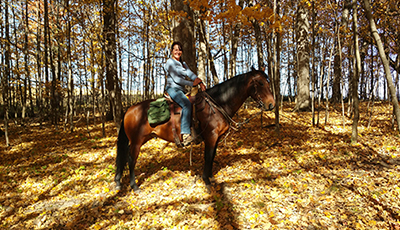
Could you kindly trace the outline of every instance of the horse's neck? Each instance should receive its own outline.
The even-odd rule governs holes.
[[[218,105],[222,107],[228,115],[232,117],[239,109],[243,104],[245,100],[249,97],[249,95],[247,91],[247,82],[246,80],[246,85],[241,84],[241,85],[237,84],[233,87],[229,88],[225,88],[226,92],[220,92],[224,90],[218,89],[217,89],[213,91],[213,95],[211,95],[218,104]]]

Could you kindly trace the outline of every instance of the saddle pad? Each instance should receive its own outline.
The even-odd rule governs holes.
[[[148,121],[151,126],[155,126],[167,122],[170,118],[170,108],[168,103],[165,98],[160,98],[156,100],[152,102],[151,101],[149,108],[147,112],[148,116]]]

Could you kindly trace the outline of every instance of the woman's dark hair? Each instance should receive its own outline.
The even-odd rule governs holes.
[[[178,45],[179,50],[182,51],[183,51],[183,46],[181,42],[177,41],[176,41],[172,43],[170,53],[171,51],[171,55],[173,50],[175,45]],[[185,68],[185,65],[183,63],[182,56],[179,61],[181,62],[183,67]]]
[[[182,43],[178,41],[176,41],[172,43],[171,48],[171,54],[172,52],[172,51],[175,45],[178,45],[180,51],[184,50],[183,49],[182,47],[183,47]]]

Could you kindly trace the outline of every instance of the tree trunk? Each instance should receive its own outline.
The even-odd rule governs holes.
[[[118,78],[117,69],[116,40],[115,31],[116,27],[115,0],[103,0],[103,14],[104,24],[103,33],[105,40],[105,60],[106,64],[105,68],[106,72],[106,87],[109,93],[109,97],[111,104],[113,116],[114,123],[117,128],[117,132],[119,132],[122,115],[121,86]]]
[[[236,60],[238,47],[238,43],[240,34],[241,25],[242,24],[238,23],[237,24],[233,26],[233,31],[232,31],[230,43],[231,43],[231,51],[229,59],[229,65],[230,72],[229,70],[230,75],[229,78],[231,78],[236,75]],[[239,6],[243,9],[244,4],[244,0],[239,0]]]
[[[53,51],[53,48],[51,40],[51,34],[49,29],[48,32],[49,41],[48,39],[49,50],[49,54],[51,71],[52,76],[51,85],[51,99],[50,97],[51,105],[51,113],[52,121],[55,125],[55,129],[58,130],[58,123],[59,107],[58,103],[57,82],[57,76],[53,58],[55,54]],[[56,23],[58,24],[59,22],[58,17]],[[61,25],[56,25],[59,26]]]
[[[325,113],[325,124],[326,126],[328,121],[329,115],[329,91],[330,79],[332,70],[331,69],[332,61],[331,61],[333,56],[334,46],[335,48],[334,43],[335,45],[334,38],[332,42],[332,46],[331,48],[329,60],[327,74],[327,81],[325,93],[326,104]],[[338,26],[336,26],[335,28],[336,32],[338,30]]]
[[[394,86],[393,84],[392,77],[390,69],[389,62],[385,54],[383,45],[377,30],[375,22],[372,15],[372,12],[369,0],[364,0],[365,12],[370,24],[370,28],[378,49],[381,60],[384,66],[384,69],[386,78],[390,92],[391,98],[392,100],[394,113],[396,117],[398,128],[399,131],[400,129],[400,110],[398,102],[396,95],[396,91]]]
[[[298,88],[298,92],[296,105],[294,109],[295,111],[302,110],[308,110],[310,107],[310,94],[309,59],[309,41],[308,30],[309,32],[308,10],[302,1],[298,1],[298,7],[296,23],[297,45],[297,64],[298,80],[297,84]]]
[[[328,49],[327,50],[327,45],[328,39],[326,39],[326,43],[321,48],[321,53],[322,59],[320,63],[320,67],[321,71],[319,79],[319,89],[318,100],[317,119],[317,126],[319,126],[320,122],[321,101],[322,100],[324,84],[323,85],[325,74],[325,62]]]
[[[344,3],[340,25],[337,32],[337,37],[338,49],[335,55],[334,60],[334,75],[333,79],[332,96],[332,100],[335,102],[341,102],[341,94],[340,87],[341,89],[342,69],[342,53],[341,46],[342,40],[340,35],[344,34],[344,30],[347,28],[348,22],[348,18],[349,12],[351,8],[350,0],[345,0]]]
[[[254,29],[256,42],[257,58],[258,65],[258,69],[262,69],[265,67],[264,63],[262,39],[261,30],[260,26],[257,20],[253,19],[252,22],[253,27]]]
[[[100,41],[101,39],[102,48],[101,53],[101,57],[99,67],[99,75],[100,81],[99,79],[100,84],[101,96],[101,101],[99,110],[100,110],[102,126],[102,137],[104,137],[106,136],[105,129],[105,116],[106,104],[106,100],[104,82],[105,73],[104,75],[105,70],[104,55],[105,51],[104,44],[104,38],[99,38]]]
[[[65,0],[67,1],[66,7],[67,6],[68,13],[69,17],[68,16],[67,31],[67,37],[68,43],[67,47],[68,71],[68,79],[67,86],[68,96],[67,101],[68,99],[67,105],[66,116],[65,121],[66,121],[65,125],[69,123],[69,131],[73,133],[74,127],[73,119],[74,103],[74,83],[72,75],[72,65],[71,44],[71,39],[72,41],[71,34],[71,20],[70,15],[69,0]]]
[[[278,31],[274,30],[274,36],[275,40],[274,45],[275,43],[274,50],[274,72],[273,76],[274,78],[273,85],[274,83],[275,104],[275,131],[278,135],[279,137],[280,131],[280,125],[279,127],[280,119],[279,114],[280,98],[281,94],[280,89],[280,54],[281,50],[280,31]],[[274,0],[274,14],[276,18],[279,14],[279,9],[280,9],[278,1]],[[275,17],[274,19],[277,20]]]
[[[315,6],[314,1],[312,1],[312,21],[311,25],[312,35],[312,43],[311,48],[312,52],[312,56],[311,63],[312,61],[311,68],[311,85],[312,83],[311,90],[311,102],[312,120],[312,126],[316,125],[315,124],[315,88],[316,84],[315,71],[315,35],[316,37],[315,28],[315,17],[316,19]]]
[[[37,74],[37,78],[38,86],[36,88],[38,92],[36,95],[38,95],[36,98],[36,105],[38,108],[40,128],[42,124],[43,108],[42,93],[43,85],[42,83],[41,68],[41,28],[39,25],[37,28],[36,43],[37,47],[36,54]],[[40,2],[37,2],[38,6],[37,7],[37,19],[40,23],[41,17],[41,15]]]
[[[207,55],[207,49],[206,38],[203,19],[201,19],[202,15],[203,12],[196,12],[197,16],[197,25],[199,28],[198,32],[199,36],[198,36],[199,41],[198,56],[197,65],[198,63],[198,71],[197,73],[199,78],[209,87],[211,86],[211,81],[206,75],[206,67],[207,63],[206,59]]]
[[[14,86],[14,93],[10,92],[15,95],[14,96],[14,101],[15,99],[14,106],[14,117],[18,119],[18,114],[20,110],[22,104],[21,103],[21,98],[23,101],[23,95],[21,81],[21,75],[19,71],[17,71],[13,73],[15,81]],[[20,69],[19,64],[20,57],[20,52],[17,51],[19,48],[17,44],[15,42],[14,46],[16,52],[14,52],[15,60],[13,64],[16,67],[14,68],[18,70]],[[13,28],[17,28],[16,19],[15,7],[12,7],[13,23]],[[14,38],[17,39],[17,30],[14,29]],[[11,75],[10,78],[11,80]]]
[[[49,43],[49,23],[48,4],[48,0],[44,0],[44,43],[43,41],[44,49],[44,55],[43,60],[44,60],[45,80],[45,86],[46,84],[45,91],[45,96],[46,94],[45,101],[45,112],[46,118],[48,114],[49,116],[49,110],[48,110],[50,105],[49,101],[50,97],[49,91],[47,87],[49,82],[49,71],[48,67]]]
[[[198,62],[198,75],[201,79],[207,83],[207,87],[209,87],[213,85],[219,84],[219,80],[216,69],[214,61],[214,58],[211,52],[207,30],[205,23],[203,19],[199,18],[198,20],[199,34],[199,43],[200,49],[199,47]],[[208,76],[207,77],[206,72],[207,66],[209,66],[211,71],[212,79]],[[200,14],[202,15],[205,13],[203,12]]]
[[[183,49],[182,60],[185,61],[188,66],[195,74],[197,73],[196,54],[195,44],[194,21],[194,15],[193,11],[187,3],[183,0],[171,0],[171,6],[172,10],[179,12],[184,12],[187,16],[179,21],[174,21],[173,26],[173,37],[174,41],[179,41],[183,44]]]
[[[9,18],[8,9],[8,5],[6,2],[5,7],[5,14],[4,12],[5,20],[5,53],[4,58],[5,70],[4,74],[2,78],[3,88],[3,92],[4,110],[5,114],[4,115],[4,120],[5,134],[6,146],[10,145],[9,141],[8,130],[9,99],[8,88],[9,90],[9,80],[11,72],[10,69],[11,48],[10,45]]]
[[[354,113],[352,129],[351,142],[353,143],[357,143],[358,130],[359,112],[359,101],[358,88],[359,78],[361,70],[361,60],[358,41],[358,30],[357,13],[358,15],[356,0],[352,0],[353,8],[353,32],[354,46],[355,58],[353,76],[352,81],[353,101],[353,105]]]
[[[95,81],[95,53],[94,48],[93,39],[90,39],[90,61],[91,67],[90,65],[91,81],[92,104],[93,108],[93,125],[96,126],[96,91],[97,93],[95,86],[96,88]]]

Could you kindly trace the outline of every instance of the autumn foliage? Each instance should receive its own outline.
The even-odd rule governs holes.
[[[115,150],[116,138],[114,124],[106,123],[107,137],[101,138],[101,125],[89,126],[89,131],[82,121],[76,124],[76,132],[55,131],[48,124],[41,127],[33,121],[28,125],[10,124],[11,147],[7,147],[1,139],[0,190],[0,209],[1,227],[5,229],[400,229],[400,191],[399,184],[400,144],[398,132],[391,129],[391,107],[386,101],[375,106],[371,126],[367,128],[368,118],[366,111],[361,111],[358,145],[351,145],[350,140],[351,119],[346,117],[344,129],[340,109],[330,112],[328,124],[311,127],[311,113],[291,113],[294,104],[283,104],[280,133],[274,132],[274,113],[264,112],[262,123],[259,117],[255,118],[238,131],[232,131],[220,142],[213,171],[214,177],[212,193],[208,193],[202,180],[196,180],[203,167],[203,143],[193,147],[193,166],[189,164],[190,149],[180,149],[159,139],[152,140],[143,146],[137,164],[136,173],[141,192],[135,193],[129,189],[128,177],[123,177],[124,188],[120,191],[114,191]],[[251,107],[247,109],[242,108],[234,120],[241,121],[259,111]],[[367,108],[367,104],[362,104],[362,108]]]

